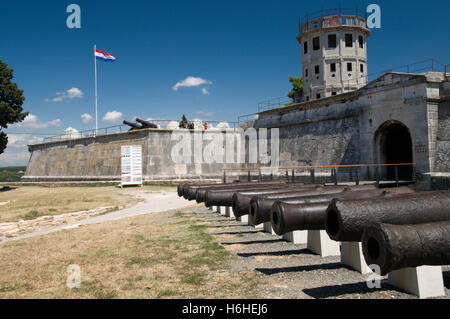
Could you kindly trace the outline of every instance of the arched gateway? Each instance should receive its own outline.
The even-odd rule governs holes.
[[[411,138],[410,132],[406,125],[398,121],[387,121],[379,127],[375,134],[375,157],[380,164],[414,163],[413,162],[412,139]],[[398,166],[398,178],[401,180],[411,180],[413,171],[411,166]],[[387,179],[394,180],[395,178],[395,167],[388,167],[384,170],[384,174]]]

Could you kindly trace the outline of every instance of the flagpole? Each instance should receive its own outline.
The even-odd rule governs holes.
[[[97,66],[96,61],[97,61],[95,53],[96,51],[96,45],[94,45],[94,60],[95,78],[95,109],[96,125],[96,129],[94,135],[95,136],[96,136],[98,129],[98,107],[97,96],[98,98],[97,91]]]

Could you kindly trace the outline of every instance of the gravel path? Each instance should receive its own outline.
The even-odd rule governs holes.
[[[261,277],[263,283],[258,288],[263,298],[337,298],[360,299],[390,299],[394,298],[413,299],[418,297],[403,292],[388,284],[385,278],[381,283],[381,289],[369,289],[366,284],[367,275],[363,275],[342,265],[338,256],[328,257],[323,258],[308,251],[305,245],[297,245],[285,241],[279,236],[269,234],[242,223],[220,215],[205,208],[196,208],[188,211],[193,213],[197,220],[209,226],[209,233],[214,235],[221,244],[237,255],[237,261],[233,263],[231,271],[255,270]],[[450,266],[444,266],[443,271],[446,290],[446,299],[450,298]]]

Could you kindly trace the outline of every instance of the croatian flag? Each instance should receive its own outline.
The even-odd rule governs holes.
[[[97,60],[101,60],[107,62],[113,62],[117,59],[114,56],[108,53],[104,52],[101,51],[96,49],[95,52],[95,56]]]

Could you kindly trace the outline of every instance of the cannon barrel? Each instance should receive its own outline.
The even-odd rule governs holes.
[[[186,198],[189,191],[189,190],[194,189],[196,189],[200,187],[209,187],[219,185],[225,185],[216,183],[212,184],[191,184],[187,183],[182,185],[181,194],[182,192],[182,197]]]
[[[226,184],[217,184],[212,186],[192,188],[188,192],[188,199],[194,199],[198,202],[206,202],[206,192],[210,190],[218,191],[222,190],[241,189],[247,190],[248,189],[252,189],[257,187],[275,185],[284,185],[288,182],[284,181],[278,180],[280,181],[257,182],[253,182],[241,183],[241,182]]]
[[[149,122],[148,121],[137,118],[136,117],[136,121],[140,123],[145,128],[158,128],[158,126],[156,124]]]
[[[220,183],[205,185],[189,185],[185,186],[184,191],[183,197],[189,200],[194,200],[197,196],[197,190],[210,190],[214,189],[216,190],[233,188],[250,186],[255,187],[259,185],[273,185],[284,184],[288,183],[284,180],[279,180],[275,181],[255,182],[242,182],[226,183],[218,184]]]
[[[283,198],[283,199],[296,197],[300,196],[304,193],[309,191],[313,191],[324,190],[325,193],[329,191],[329,192],[334,193],[349,187],[351,186],[326,186],[318,184],[311,184],[309,185],[299,186],[294,188],[291,190],[279,190],[277,191],[257,194],[249,192],[242,192],[238,193],[233,196],[233,212],[236,217],[243,216],[249,214],[250,210],[250,204],[253,197],[256,196],[259,198],[267,199],[271,199],[271,201],[267,203],[266,207],[269,209],[271,208],[275,200]],[[375,185],[364,185],[360,186],[355,186],[354,190],[369,190],[376,189]]]
[[[388,197],[398,195],[396,194],[411,193],[415,191],[407,187],[393,188],[389,190],[385,190],[381,189],[364,191],[351,191],[345,190],[340,193],[306,197],[275,201],[270,212],[270,219],[273,229],[279,236],[289,232],[297,230],[325,230],[325,225],[326,211],[330,203],[333,199],[346,200],[350,200],[381,197]]]
[[[367,264],[370,265],[374,264],[380,267],[381,275],[384,275],[392,271],[404,268],[426,265],[446,265],[450,264],[450,221],[437,222],[411,225],[396,225],[377,223],[371,225],[365,228],[362,238],[362,247],[364,256]]]
[[[278,196],[276,195],[271,195],[264,197],[255,196],[251,199],[250,204],[249,212],[248,212],[251,222],[255,225],[270,221],[270,211],[275,201],[278,200],[299,199],[307,197],[324,195],[331,194],[336,194],[340,193],[344,191],[370,190],[374,190],[377,188],[372,185],[366,185],[362,186],[353,187],[347,186],[348,187],[336,186],[331,186],[305,191],[300,191],[296,193],[292,193]]]
[[[223,190],[207,190],[205,197],[205,205],[209,207],[212,206],[224,206],[231,207],[233,203],[233,194],[237,192],[245,191],[250,189],[253,191],[263,191],[267,190],[280,189],[285,187],[285,184],[279,184],[277,185],[261,185],[254,187],[249,188],[249,186],[245,187],[238,188],[234,188]]]
[[[129,126],[133,128],[131,129],[141,129],[143,128],[142,125],[141,125],[134,123],[124,120],[123,123],[124,124]]]
[[[240,217],[249,214],[249,211],[251,199],[255,196],[260,197],[273,196],[277,196],[279,197],[284,196],[288,196],[294,193],[296,194],[312,190],[322,189],[324,186],[319,184],[301,185],[290,185],[288,183],[286,188],[269,190],[256,192],[252,191],[245,191],[234,194],[232,200],[233,202],[232,206],[233,212],[236,217]]]
[[[388,198],[364,200],[345,201],[333,200],[327,209],[326,216],[326,230],[331,239],[338,241],[361,241],[361,237],[364,229],[373,222],[387,223],[396,225],[409,224],[417,224],[441,221],[450,220],[450,191],[433,191],[399,195]]]
[[[202,189],[198,189],[196,195],[196,201],[199,203],[205,202],[206,198],[206,192],[211,189],[205,188],[200,188]],[[286,183],[284,184],[286,189],[291,189],[291,187],[296,186],[300,187],[300,186],[305,184],[302,183]],[[248,188],[248,192],[252,192],[252,187],[254,187],[260,185],[264,185],[262,184],[258,184],[252,183],[255,185],[250,184],[245,186],[249,186]],[[275,189],[271,191],[274,192],[278,190],[279,189]],[[277,184],[267,184],[270,185],[279,185]],[[270,192],[270,190],[268,190],[264,193]],[[252,193],[257,193],[259,194],[261,192],[254,192]],[[247,191],[247,190],[245,191],[246,193]]]

